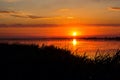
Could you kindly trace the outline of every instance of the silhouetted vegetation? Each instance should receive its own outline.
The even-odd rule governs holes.
[[[120,50],[116,51],[116,54],[111,55],[113,56],[107,55],[101,56],[96,54],[96,55],[93,60],[89,58],[85,55],[81,56],[74,56],[70,51],[63,49],[58,48],[54,46],[46,46],[44,45],[39,48],[39,46],[37,45],[31,45],[13,44],[0,44],[0,56],[2,68],[0,69],[2,69],[1,73],[7,77],[8,77],[8,80],[30,80],[28,79],[37,80],[54,80],[52,79],[59,80],[120,80]]]

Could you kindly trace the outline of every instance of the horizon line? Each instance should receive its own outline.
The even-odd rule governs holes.
[[[91,40],[120,40],[120,36],[116,37],[39,37],[29,38],[31,37],[27,38],[0,38],[0,40],[58,40],[71,39],[78,39]]]

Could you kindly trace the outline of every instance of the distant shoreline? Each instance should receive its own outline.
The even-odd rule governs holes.
[[[62,37],[52,37],[50,38],[0,38],[0,40],[70,40],[74,39],[83,40],[101,40],[108,41],[106,40],[110,41],[112,40],[115,41],[120,41],[120,37],[82,37],[84,38],[72,37],[68,38]]]

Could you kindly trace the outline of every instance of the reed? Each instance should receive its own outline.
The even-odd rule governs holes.
[[[108,52],[106,55],[99,55],[96,51],[96,56],[93,58],[92,59],[90,58],[86,55],[77,56],[73,55],[72,54],[69,50],[65,49],[63,49],[53,46],[47,46],[43,45],[40,47],[37,45],[32,44],[32,45],[13,44],[0,44],[0,53],[1,65],[4,65],[8,66],[6,67],[1,68],[5,71],[2,71],[5,73],[4,76],[8,76],[9,78],[7,79],[12,80],[18,80],[16,79],[22,80],[31,79],[35,80],[40,79],[46,80],[50,79],[61,80],[69,80],[67,79],[74,80],[120,80],[120,50],[116,50],[116,53],[111,56]]]

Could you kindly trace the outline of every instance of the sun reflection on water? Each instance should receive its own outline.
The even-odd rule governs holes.
[[[77,44],[77,40],[75,39],[73,39],[72,43],[75,47]]]

